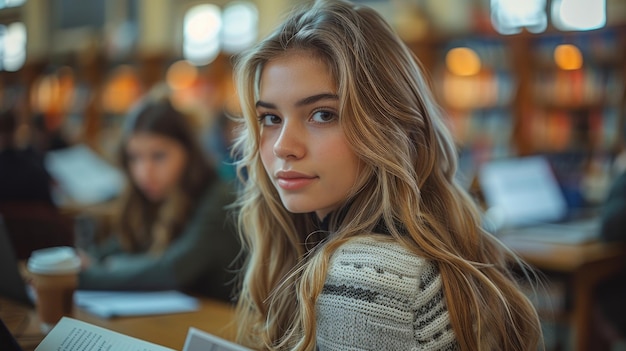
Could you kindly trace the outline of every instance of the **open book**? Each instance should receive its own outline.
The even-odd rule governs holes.
[[[63,317],[38,346],[34,351],[175,351],[168,348],[122,334],[68,317]],[[187,336],[183,351],[251,351],[244,347],[193,328],[191,328]]]

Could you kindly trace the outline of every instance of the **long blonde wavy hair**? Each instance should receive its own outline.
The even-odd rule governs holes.
[[[519,288],[510,266],[521,262],[497,240],[481,228],[479,211],[473,201],[454,180],[457,164],[455,147],[415,57],[383,19],[372,9],[342,1],[317,1],[308,7],[293,12],[281,26],[251,50],[237,58],[236,75],[243,117],[240,133],[235,145],[240,161],[238,165],[243,186],[239,200],[239,230],[248,255],[241,277],[241,292],[237,308],[238,342],[257,349],[274,349],[314,350],[316,342],[316,301],[323,287],[330,257],[338,247],[352,237],[375,231],[381,223],[391,236],[417,254],[434,262],[440,270],[452,326],[462,350],[535,350],[541,339],[541,331],[535,309]],[[262,164],[259,153],[261,127],[255,110],[261,70],[267,62],[291,50],[306,50],[313,53],[327,64],[335,81],[340,102],[340,122],[348,141],[363,163],[359,182],[343,207],[331,214],[329,232],[318,245],[308,245],[317,228],[310,214],[290,213],[285,209]]]

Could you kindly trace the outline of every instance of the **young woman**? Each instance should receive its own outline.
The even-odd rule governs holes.
[[[168,99],[158,99],[142,106],[136,113],[129,116],[122,138],[121,161],[124,170],[130,180],[128,190],[122,201],[117,235],[90,251],[91,258],[80,275],[79,289],[186,289],[223,299],[230,299],[233,277],[231,264],[239,252],[238,239],[226,209],[235,199],[235,190],[219,180],[214,170],[205,158],[185,115],[174,109]]]
[[[538,317],[531,303],[519,290],[508,264],[520,262],[501,244],[481,228],[479,212],[470,198],[455,182],[456,159],[454,146],[414,56],[378,14],[371,9],[341,1],[317,1],[308,8],[293,13],[275,32],[237,60],[236,74],[244,121],[235,149],[241,156],[243,189],[239,201],[239,228],[248,253],[238,304],[239,342],[255,349],[334,350],[536,350],[541,337]]]

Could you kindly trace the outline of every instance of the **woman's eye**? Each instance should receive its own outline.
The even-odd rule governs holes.
[[[275,115],[269,114],[264,114],[259,117],[259,119],[260,123],[264,126],[271,126],[276,125],[281,123],[281,118]]]
[[[317,111],[313,114],[312,119],[314,122],[319,123],[328,123],[334,121],[336,118],[336,114],[332,112],[323,110],[319,111]]]

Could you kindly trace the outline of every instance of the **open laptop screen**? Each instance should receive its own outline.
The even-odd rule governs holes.
[[[509,227],[523,226],[546,222],[556,222],[566,217],[568,212],[568,205],[554,174],[546,158],[541,156],[528,157],[498,160],[486,163],[479,171],[480,185],[485,197],[487,205],[501,214],[504,226]]]

